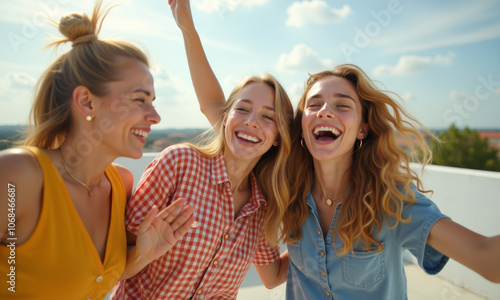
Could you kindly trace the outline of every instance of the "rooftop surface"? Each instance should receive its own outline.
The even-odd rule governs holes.
[[[462,225],[478,233],[488,236],[495,236],[499,234],[500,222],[498,215],[500,208],[500,172],[491,172],[430,165],[422,174],[419,165],[413,165],[414,169],[422,179],[425,187],[434,191],[430,197],[438,206],[443,213]],[[409,263],[405,266],[408,289],[408,296],[409,300],[448,299],[458,300],[477,299],[500,299],[500,284],[492,283],[455,261],[451,259],[439,274],[434,276],[428,275],[409,258],[404,261]],[[267,290],[262,284],[252,266],[240,289],[237,300],[284,300],[286,283],[272,290]],[[116,161],[127,167],[133,172],[136,185],[146,166],[158,153],[145,153],[141,159],[136,160],[121,158]]]
[[[406,264],[405,267],[408,283],[408,300],[434,300],[438,299],[471,300],[479,300],[488,299],[479,296],[440,277],[426,274],[420,267],[414,264]],[[257,299],[262,300],[285,300],[285,293],[286,283],[278,287],[271,290],[266,289],[263,285],[244,287],[240,289],[237,300],[253,300]]]

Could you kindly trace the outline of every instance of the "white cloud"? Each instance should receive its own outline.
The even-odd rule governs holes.
[[[309,23],[324,24],[338,22],[346,18],[352,11],[351,7],[349,5],[345,5],[340,9],[331,8],[327,2],[323,0],[316,0],[308,1],[306,0],[301,2],[294,2],[287,10],[289,17],[285,24],[289,26],[300,27]]]
[[[404,102],[411,102],[415,100],[415,95],[413,93],[409,92],[406,93],[401,96],[401,97]]]
[[[165,94],[169,101],[162,101],[163,104],[168,103],[168,106],[175,105],[185,102],[193,98],[193,92],[192,88],[185,85],[184,81],[174,76],[171,72],[161,65],[158,63],[153,65],[150,70],[153,76],[156,94]]]
[[[230,94],[236,85],[240,83],[244,78],[238,78],[232,75],[231,75],[227,77],[221,82],[221,86],[222,86],[226,99]]]
[[[429,68],[434,65],[451,65],[454,55],[455,54],[451,53],[447,55],[438,55],[434,57],[424,57],[412,55],[407,55],[401,56],[398,62],[395,66],[381,65],[376,67],[374,71],[374,75],[407,75],[416,73],[421,72]]]
[[[35,83],[35,79],[27,73],[23,72],[9,72],[0,78],[0,105],[1,103],[0,118],[2,124],[26,124],[32,104],[33,97],[33,88]],[[0,69],[4,65],[0,63]]]
[[[449,95],[449,98],[453,101],[457,101],[462,99],[469,95],[468,94],[456,90],[452,90]]]
[[[290,53],[283,53],[280,57],[277,64],[277,69],[281,71],[287,70],[294,72],[300,72],[304,71],[307,72],[318,71],[323,69],[330,68],[333,64],[331,60],[324,60],[320,59],[315,51],[309,47],[303,44],[299,44],[294,47]]]
[[[416,13],[410,14],[408,10],[403,12],[405,17],[403,21],[396,26],[392,26],[388,27],[384,34],[379,36],[373,42],[373,46],[383,49],[384,53],[398,53],[413,52],[442,47],[468,44],[495,39],[500,37],[500,11],[498,8],[498,1],[481,1],[477,2],[463,1],[456,5],[447,6],[447,10],[438,9],[425,11],[425,19],[428,21],[422,22],[422,14]],[[398,40],[398,44],[393,42]]]
[[[66,3],[59,3],[60,1],[43,1],[21,0],[16,1],[3,1],[0,5],[0,10],[7,13],[0,14],[0,21],[8,23],[26,26],[34,26],[38,27],[45,26],[48,19],[53,19],[58,21],[60,17],[71,12],[85,11],[89,15],[91,14],[93,6],[92,1],[84,0],[73,2],[69,5]]]
[[[304,91],[304,83],[294,83],[287,89],[289,97],[291,101],[294,108],[295,109]]]
[[[209,13],[217,12],[221,12],[229,10],[234,10],[240,6],[247,6],[262,5],[266,4],[269,0],[201,0],[194,3],[198,9],[202,10]]]
[[[30,89],[34,87],[36,80],[35,78],[28,74],[23,72],[8,72],[6,78],[8,83],[8,87],[10,88],[19,89]]]

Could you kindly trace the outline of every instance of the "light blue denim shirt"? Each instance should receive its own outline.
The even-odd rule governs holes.
[[[411,222],[405,224],[400,222],[396,228],[389,230],[386,222],[376,239],[384,245],[384,251],[378,253],[356,248],[354,254],[350,253],[342,257],[337,256],[334,247],[334,226],[339,210],[338,205],[328,233],[325,240],[320,226],[316,205],[309,191],[307,201],[310,213],[302,227],[302,239],[287,246],[289,252],[290,262],[288,273],[286,292],[286,299],[314,300],[327,299],[344,299],[348,300],[363,299],[407,299],[407,285],[402,256],[404,249],[408,249],[417,259],[420,266],[429,274],[437,274],[444,266],[449,259],[425,243],[431,228],[436,221],[447,216],[442,214],[434,203],[412,187],[417,199],[414,204],[404,206],[402,215],[405,219],[411,215]],[[341,248],[341,239],[337,238],[337,249]]]

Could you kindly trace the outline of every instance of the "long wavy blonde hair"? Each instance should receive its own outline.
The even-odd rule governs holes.
[[[223,115],[228,113],[243,88],[252,83],[264,83],[271,87],[274,91],[274,102],[276,114],[276,124],[278,132],[278,146],[272,146],[260,159],[253,170],[258,184],[262,191],[267,203],[267,212],[264,221],[264,233],[267,240],[270,245],[276,245],[279,243],[278,234],[281,228],[281,221],[290,200],[288,177],[286,174],[286,162],[291,150],[291,141],[290,134],[292,126],[293,116],[293,108],[286,92],[279,82],[272,75],[266,74],[258,76],[252,76],[247,78],[238,84],[233,90],[225,103],[223,109],[224,113],[220,117],[219,121],[214,125],[213,129],[203,134],[198,143],[194,144],[190,143],[186,143],[202,154],[208,157],[214,157],[226,151],[226,147],[223,123]]]
[[[382,251],[383,246],[376,238],[378,229],[382,228],[384,219],[393,218],[395,221],[390,228],[395,228],[399,222],[408,223],[410,218],[404,219],[401,215],[404,204],[415,202],[415,196],[410,187],[414,183],[420,192],[429,192],[422,189],[422,183],[415,172],[410,167],[410,158],[421,162],[423,166],[431,161],[432,153],[421,132],[422,129],[430,136],[436,138],[433,134],[407,112],[393,99],[396,95],[378,88],[360,68],[354,65],[347,64],[337,66],[331,71],[326,71],[310,75],[296,110],[292,134],[292,150],[288,166],[291,179],[291,198],[290,205],[285,214],[283,224],[283,233],[286,242],[291,243],[300,239],[302,235],[301,228],[307,217],[309,210],[306,203],[306,196],[314,180],[313,158],[307,150],[300,146],[302,127],[301,122],[307,94],[313,85],[324,77],[333,76],[344,78],[353,84],[361,101],[363,122],[369,125],[369,133],[358,150],[354,150],[351,168],[348,178],[350,188],[341,206],[335,226],[337,234],[335,238],[340,237],[344,246],[336,251],[340,255],[344,255],[353,250],[355,245],[361,245],[366,251],[374,246]]]
[[[66,38],[50,43],[46,48],[53,46],[58,47],[68,42],[72,42],[72,49],[59,56],[51,66],[46,70],[38,81],[30,116],[29,128],[25,139],[18,143],[48,149],[57,148],[65,139],[72,125],[71,108],[72,93],[77,86],[82,85],[86,87],[95,95],[104,96],[109,92],[107,83],[112,81],[119,80],[121,71],[128,66],[126,61],[119,58],[132,58],[140,61],[149,67],[148,58],[141,50],[127,42],[98,40],[97,36],[100,31],[103,20],[112,7],[101,9],[102,1],[96,1],[91,19],[84,13],[79,14],[73,13],[63,17],[57,25],[59,30]]]

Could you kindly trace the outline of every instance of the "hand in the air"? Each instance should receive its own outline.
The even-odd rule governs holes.
[[[194,28],[194,24],[191,12],[189,0],[169,0],[168,3],[171,6],[172,14],[178,26],[182,31]]]

